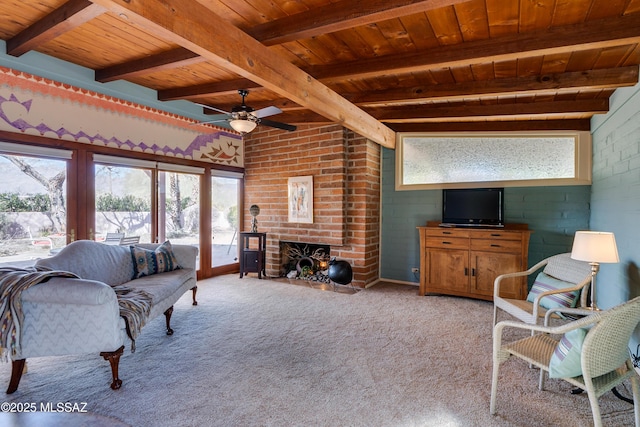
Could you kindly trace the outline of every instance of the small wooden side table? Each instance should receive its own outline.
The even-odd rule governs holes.
[[[258,278],[262,280],[262,275],[266,276],[265,267],[266,269],[266,233],[242,232],[240,234],[241,247],[240,262],[240,278],[250,272],[258,273]]]

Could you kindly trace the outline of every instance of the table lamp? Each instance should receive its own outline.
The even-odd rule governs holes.
[[[596,274],[598,273],[600,263],[617,263],[619,260],[614,234],[610,232],[586,231],[576,231],[571,254],[571,258],[576,260],[589,262],[591,266],[591,304],[590,309],[595,310],[599,310],[596,303]]]

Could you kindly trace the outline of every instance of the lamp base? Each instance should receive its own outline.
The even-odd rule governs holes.
[[[595,311],[601,311],[597,306],[596,301],[596,276],[599,270],[599,262],[590,262],[591,268],[591,290],[590,288],[591,296],[591,301],[589,309]]]

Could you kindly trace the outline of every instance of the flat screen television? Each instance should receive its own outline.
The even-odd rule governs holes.
[[[447,189],[443,190],[443,195],[442,226],[499,227],[504,227],[504,222],[503,218],[504,212],[504,188],[475,188],[473,189]]]

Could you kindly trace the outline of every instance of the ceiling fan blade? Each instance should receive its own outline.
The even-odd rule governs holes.
[[[214,107],[207,105],[199,103],[195,103],[195,104],[207,109],[208,109],[225,114],[230,115],[231,113]]]
[[[265,120],[261,119],[258,123],[262,125],[285,130],[290,131],[294,131],[298,128],[297,127],[293,125],[282,123],[269,120]]]
[[[270,106],[251,112],[251,114],[258,118],[261,118],[270,116],[282,113],[282,110],[277,107],[273,106]]]

